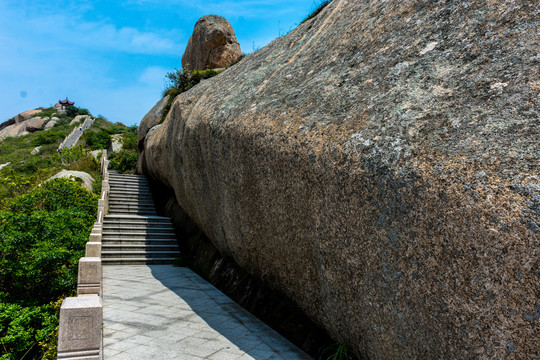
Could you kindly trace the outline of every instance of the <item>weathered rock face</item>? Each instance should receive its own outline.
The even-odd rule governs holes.
[[[138,132],[138,155],[144,148],[144,141],[149,130],[155,126],[158,125],[162,117],[162,114],[165,108],[168,103],[170,96],[168,95],[163,98],[144,116],[139,125]],[[142,163],[143,157],[139,155],[137,165],[137,171],[142,174]]]
[[[188,42],[185,52],[182,57],[182,65],[184,69],[197,70],[202,70],[228,67],[239,59],[242,55],[241,50],[233,29],[229,22],[225,18],[215,15],[208,15],[199,19],[194,27],[194,31]]]
[[[141,167],[149,176],[174,189],[177,202],[224,254],[230,255],[246,270],[288,295],[315,321],[325,327],[337,340],[348,342],[369,358],[539,358],[540,217],[539,48],[537,33],[539,3],[532,1],[468,2],[376,1],[369,2],[334,0],[321,14],[216,77],[206,81],[177,97],[164,123],[146,136]]]

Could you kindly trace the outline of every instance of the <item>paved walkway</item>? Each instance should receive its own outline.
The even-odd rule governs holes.
[[[83,123],[82,125],[78,125],[73,129],[72,133],[67,136],[59,147],[59,151],[65,148],[70,148],[76,145],[78,141],[86,129],[90,127],[93,123],[94,119],[89,116]]]
[[[112,265],[103,267],[103,294],[104,360],[166,359],[189,360],[211,359],[222,360],[236,359],[247,360],[279,359],[290,360],[311,358],[292,344],[189,269],[167,265]]]

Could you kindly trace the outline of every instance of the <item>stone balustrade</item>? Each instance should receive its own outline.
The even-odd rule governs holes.
[[[79,260],[77,297],[67,297],[61,305],[58,341],[58,359],[73,360],[81,359],[90,360],[102,360],[102,323],[103,315],[101,293],[102,295],[101,242],[104,216],[107,214],[110,188],[109,181],[107,151],[103,150],[101,159],[102,187],[101,196],[98,202],[97,217],[86,245],[86,256]]]

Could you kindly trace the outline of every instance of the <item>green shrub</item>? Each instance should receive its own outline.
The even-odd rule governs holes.
[[[73,181],[65,179],[53,179],[14,199],[6,211],[0,211],[0,296],[0,348],[3,354],[0,359],[51,359],[55,358],[59,306],[63,298],[74,294],[77,281],[77,267],[79,258],[84,255],[84,245],[88,238],[94,220],[97,203],[97,197]]]
[[[135,152],[123,149],[118,152],[114,152],[108,156],[110,161],[109,167],[122,173],[134,173],[136,169],[137,161],[137,155]]]
[[[103,130],[96,131],[85,131],[81,138],[81,141],[84,141],[86,145],[92,150],[106,149],[111,146],[111,135],[109,131]]]
[[[299,23],[301,24],[313,18],[319,14],[324,8],[332,2],[332,0],[324,0],[326,1],[322,1],[318,7],[310,14],[304,19]]]
[[[204,79],[208,79],[217,75],[225,70],[215,70],[211,69],[203,70],[198,70],[191,72],[186,69],[181,70],[175,69],[174,71],[166,74],[166,78],[170,81],[163,93],[164,96],[170,95],[169,101],[163,109],[162,116],[160,123],[163,122],[171,107],[173,101],[176,96],[190,89]]]
[[[58,324],[58,317],[54,306],[48,305],[24,307],[20,305],[0,302],[0,347],[2,355],[0,359],[37,359],[41,358],[42,346],[46,343],[55,342],[54,336],[56,328]]]
[[[34,146],[39,146],[47,144],[59,143],[65,138],[66,134],[66,132],[59,130],[54,130],[50,130],[36,133],[36,135],[31,141]]]
[[[48,108],[44,108],[40,109],[41,111],[41,113],[37,115],[44,117],[48,117],[57,116],[57,111],[54,107],[50,107]]]

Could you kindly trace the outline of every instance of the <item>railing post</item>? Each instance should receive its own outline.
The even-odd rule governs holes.
[[[101,296],[85,296],[83,297],[69,297],[64,300],[61,306],[60,312],[58,342],[58,348],[57,359],[67,359],[74,360],[78,359],[93,360],[102,360],[102,325],[103,317]]]
[[[77,295],[101,295],[101,281],[102,277],[101,264],[101,258],[97,257],[84,257],[79,260],[78,283],[77,291]]]
[[[90,241],[86,243],[86,249],[85,253],[86,257],[95,257],[100,258],[101,256],[101,249],[102,243],[100,242],[92,242]]]

